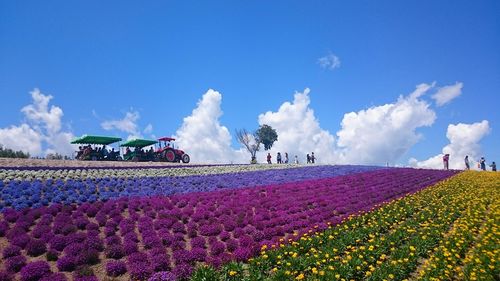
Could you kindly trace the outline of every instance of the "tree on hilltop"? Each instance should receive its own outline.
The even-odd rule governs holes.
[[[256,165],[257,161],[256,158],[256,154],[260,149],[261,142],[264,146],[265,150],[269,150],[278,138],[276,131],[272,127],[268,125],[261,125],[255,133],[251,134],[246,129],[236,130],[236,135],[238,142],[244,146],[251,155],[251,163]]]
[[[263,144],[266,151],[271,149],[272,145],[273,146],[274,142],[278,140],[278,136],[276,130],[271,127],[271,126],[265,124],[260,126],[256,133],[256,136],[259,142]]]
[[[251,164],[255,164],[257,163],[256,158],[256,154],[260,149],[260,143],[256,137],[255,134],[250,134],[246,129],[242,129],[240,130],[236,130],[236,135],[238,142],[244,146],[251,155]]]

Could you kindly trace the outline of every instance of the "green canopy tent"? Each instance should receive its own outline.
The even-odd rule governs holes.
[[[92,144],[107,145],[123,140],[120,138],[116,137],[98,136],[88,135],[84,135],[84,136],[75,139],[70,143],[73,144]]]
[[[103,160],[112,161],[121,160],[119,153],[119,151],[107,153],[108,151],[104,149],[102,150],[95,149],[95,148],[88,150],[90,148],[81,148],[77,153],[75,158],[81,160],[94,160],[92,161]],[[117,142],[121,141],[122,139],[117,137],[97,136],[89,135],[85,135],[75,139],[70,143],[73,144],[96,145],[108,145]]]
[[[155,159],[155,154],[153,153],[144,153],[141,149],[141,148],[152,145],[156,144],[157,142],[156,140],[138,139],[134,139],[126,142],[120,145],[121,147],[125,147],[129,148],[132,147],[137,149],[134,151],[127,151],[129,152],[123,154],[124,158],[124,160],[131,161],[154,161]]]
[[[142,148],[148,146],[153,145],[157,143],[158,142],[154,140],[140,139],[132,139],[134,140],[130,140],[120,145],[122,147],[135,147]]]

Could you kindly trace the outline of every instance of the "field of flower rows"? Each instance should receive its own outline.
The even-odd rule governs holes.
[[[477,269],[481,263],[484,251],[495,249],[495,232],[499,221],[483,220],[485,216],[498,217],[498,198],[494,192],[486,193],[494,177],[477,182],[460,175],[444,183],[437,183],[454,175],[454,171],[419,170],[357,166],[322,166],[296,167],[280,165],[229,166],[207,166],[119,169],[0,169],[0,249],[0,280],[169,280],[174,276],[178,279],[189,278],[194,271],[194,280],[229,279],[266,280],[315,279],[332,280],[339,274],[351,279],[373,278],[401,274],[391,262],[397,252],[406,257],[405,246],[430,224],[423,252],[433,256],[426,256],[412,252],[415,259],[428,258],[418,268],[420,276],[432,277],[435,271],[443,266],[433,257],[448,254],[450,244],[465,239],[461,245],[470,263],[452,265],[454,273],[459,266],[466,274],[481,274]],[[371,264],[370,252],[385,255],[381,263]],[[473,182],[483,196],[474,196],[467,192]],[[467,193],[474,203],[471,210],[464,208]],[[467,239],[462,236],[475,225],[478,230]],[[336,254],[323,247],[336,242]],[[335,269],[327,271],[330,261],[340,262],[340,266],[330,265]],[[364,260],[353,254],[367,250]],[[451,224],[453,232],[447,236],[437,237],[449,230]],[[434,229],[428,219],[439,222]],[[374,264],[383,271],[371,270]],[[379,241],[372,249],[368,243]],[[458,179],[459,184],[447,185]]]
[[[493,280],[499,280],[500,272],[500,232],[498,228],[500,221],[500,175],[493,172],[466,172],[408,196],[393,201],[371,212],[356,216],[351,216],[341,224],[329,226],[325,231],[300,235],[297,239],[289,239],[270,247],[263,245],[258,257],[250,259],[248,264],[234,263],[227,264],[217,271],[211,267],[201,266],[194,274],[192,280]]]
[[[182,193],[211,191],[232,188],[251,187],[312,179],[319,179],[360,172],[375,170],[380,168],[369,166],[345,166],[334,168],[327,166],[322,166],[291,168],[291,165],[229,165],[227,166],[205,166],[185,168],[178,168],[112,169],[34,169],[24,170],[0,169],[0,211],[6,208],[22,209],[27,208],[36,208],[54,203],[73,204],[79,204],[87,202],[104,201],[114,198],[137,196],[170,195]]]

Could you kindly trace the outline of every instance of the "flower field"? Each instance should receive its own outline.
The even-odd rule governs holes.
[[[500,177],[493,173],[460,173],[449,171],[350,166],[242,165],[182,167],[86,168],[0,168],[0,280],[302,280],[393,280],[412,279],[435,280],[452,279],[483,280],[499,274],[498,226]]]
[[[304,233],[293,239],[286,239],[270,247],[263,245],[258,256],[249,260],[248,264],[234,263],[227,264],[217,271],[210,267],[202,266],[195,272],[193,280],[498,280],[500,273],[500,232],[498,228],[500,221],[500,176],[496,173],[465,172],[450,179],[408,196],[393,201],[371,212],[355,216],[351,216],[341,224],[328,226],[325,231]]]

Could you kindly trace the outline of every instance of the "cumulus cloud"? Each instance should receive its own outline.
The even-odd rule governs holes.
[[[417,86],[415,90],[407,96],[400,96],[396,102],[345,114],[341,124],[341,129],[336,133],[336,137],[327,130],[321,128],[319,120],[315,117],[314,112],[310,105],[309,89],[295,94],[293,102],[284,102],[276,112],[267,112],[259,116],[259,125],[267,124],[275,128],[278,134],[278,140],[272,148],[271,153],[274,159],[277,152],[288,152],[291,158],[295,155],[299,155],[299,161],[304,162],[306,154],[314,151],[319,163],[364,164],[374,164],[383,165],[387,163],[394,164],[416,143],[420,140],[421,136],[417,131],[418,128],[432,125],[436,119],[436,115],[427,102],[420,98],[434,87],[435,83],[429,84],[424,83]],[[264,161],[264,155],[260,155],[259,161]]]
[[[325,56],[318,59],[318,63],[322,68],[330,70],[333,70],[340,67],[341,66],[341,62],[338,56],[334,55],[336,54],[329,53],[329,54]]]
[[[41,155],[42,151],[42,146],[43,136],[39,132],[34,130],[30,125],[25,123],[18,126],[12,126],[5,128],[0,128],[0,144],[6,147],[17,151],[19,150],[27,152],[31,155]]]
[[[309,95],[310,91],[307,87],[303,92],[297,92],[295,93],[293,102],[286,102],[281,105],[277,112],[273,112],[269,111],[259,115],[258,120],[260,125],[268,124],[278,132],[278,139],[274,144],[270,151],[275,161],[277,151],[283,153],[288,152],[291,162],[294,156],[298,154],[299,160],[302,164],[305,160],[305,155],[314,151],[317,159],[319,163],[333,162],[335,157],[334,146],[334,136],[320,127],[319,120],[315,117],[314,112],[310,107],[310,99]],[[266,153],[257,153],[259,162],[264,162]]]
[[[137,122],[141,116],[138,111],[131,110],[125,113],[125,115],[122,119],[112,120],[108,120],[101,122],[101,127],[105,130],[116,130],[128,133],[129,134],[128,139],[137,138],[142,137],[138,127]],[[152,125],[151,128],[152,130]]]
[[[409,164],[412,166],[422,168],[430,168],[439,169],[443,168],[442,158],[444,154],[450,154],[449,165],[451,169],[464,169],[464,157],[468,154],[470,162],[477,161],[482,156],[481,153],[480,141],[491,131],[488,120],[484,120],[480,122],[469,124],[460,123],[458,124],[449,124],[446,135],[449,141],[449,144],[442,148],[442,153],[432,157],[426,160],[420,161],[414,158],[410,159]]]
[[[36,125],[40,125],[44,126],[47,131],[51,133],[55,133],[61,129],[61,119],[63,115],[62,109],[56,106],[52,105],[49,111],[49,107],[48,105],[53,96],[49,95],[44,95],[37,89],[31,92],[33,103],[22,108],[21,110],[29,120],[33,122]]]
[[[435,121],[437,115],[425,98],[435,87],[435,82],[429,84],[425,83],[416,86],[415,90],[407,95],[402,95],[394,102],[365,109],[355,112],[345,113],[341,123],[341,129],[334,134],[322,128],[310,105],[311,99],[310,90],[306,88],[303,92],[296,92],[292,101],[286,101],[275,111],[268,111],[258,116],[259,125],[268,124],[278,132],[278,139],[270,151],[275,162],[277,152],[288,153],[291,162],[297,154],[301,163],[305,163],[305,154],[314,152],[318,163],[355,164],[394,165],[400,163],[401,159],[423,136],[417,131],[423,127],[431,126]],[[210,89],[202,98],[190,116],[185,118],[182,127],[176,132],[181,147],[193,155],[198,162],[226,163],[232,162],[239,163],[248,163],[249,154],[242,149],[236,150],[231,147],[231,135],[226,127],[220,124],[219,118],[222,114],[221,106],[222,94]],[[267,152],[259,151],[257,157],[259,162],[264,162]],[[459,135],[451,130],[451,135]]]
[[[338,161],[342,163],[369,164],[383,164],[388,163],[393,164],[415,144],[421,139],[421,136],[416,130],[421,127],[430,126],[435,122],[436,115],[427,102],[419,98],[432,88],[434,84],[419,84],[414,92],[407,96],[400,96],[396,102],[374,107],[356,112],[352,112],[345,114],[341,124],[341,130],[337,132],[338,140],[337,142],[339,155]]]
[[[250,157],[242,150],[234,150],[231,146],[232,139],[228,129],[220,123],[219,119],[222,115],[221,105],[222,97],[219,92],[209,89],[197,103],[197,107],[193,110],[191,115],[184,118],[182,126],[176,132],[177,143],[180,148],[184,150],[190,155],[193,162],[216,163],[247,163]]]
[[[462,94],[463,83],[461,82],[457,82],[453,85],[450,85],[439,88],[438,90],[432,97],[435,101],[437,106],[442,106],[448,103],[457,97]]]
[[[59,107],[53,105],[49,107],[49,103],[54,97],[50,95],[44,95],[39,89],[35,89],[30,93],[32,98],[32,103],[22,108],[21,111],[25,117],[25,122],[18,126],[13,125],[6,128],[0,128],[0,143],[9,148],[16,150],[21,150],[27,152],[35,156],[41,156],[48,153],[56,153],[71,156],[75,148],[69,142],[75,137],[71,132],[62,131],[62,124],[63,110]]]

